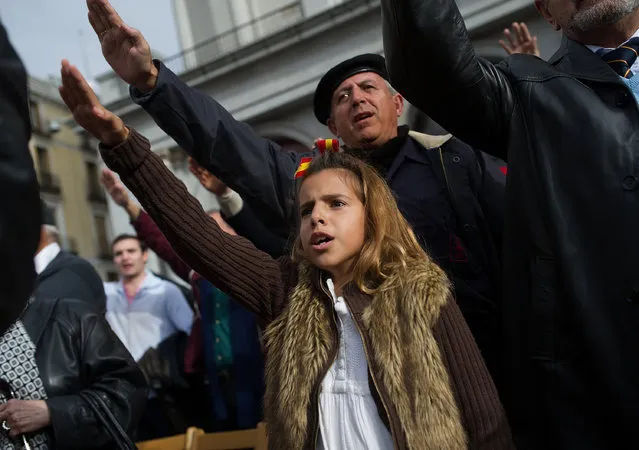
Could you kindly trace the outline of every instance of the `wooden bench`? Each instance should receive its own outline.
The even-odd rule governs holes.
[[[268,445],[266,427],[264,423],[259,423],[256,429],[238,431],[214,433],[205,433],[200,429],[195,429],[193,433],[193,439],[190,446],[185,450],[238,450],[243,449],[266,450]]]
[[[194,439],[197,434],[203,431],[195,427],[191,427],[187,429],[186,433],[169,437],[145,441],[136,443],[138,450],[189,450],[192,448]]]

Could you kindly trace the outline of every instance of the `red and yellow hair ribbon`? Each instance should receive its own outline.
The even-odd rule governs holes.
[[[331,152],[339,152],[339,141],[336,139],[317,139],[315,142],[315,146],[318,150],[321,155],[328,151]],[[295,173],[294,178],[297,179],[303,176],[306,172],[311,163],[312,159],[311,157],[305,157],[300,160],[300,163]]]

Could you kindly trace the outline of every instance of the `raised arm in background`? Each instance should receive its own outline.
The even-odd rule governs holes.
[[[454,0],[382,0],[383,41],[388,69],[393,86],[412,104],[427,114],[448,131],[474,147],[491,153],[507,161],[506,148],[509,137],[509,125],[514,106],[512,88],[503,72],[496,66],[478,57],[471,43],[462,17]]]
[[[288,247],[288,239],[274,233],[257,218],[239,194],[231,189],[216,177],[189,157],[189,168],[202,186],[217,197],[220,208],[225,220],[238,234],[247,238],[259,249],[276,258],[286,254]]]
[[[41,212],[38,183],[28,145],[31,135],[31,128],[27,89],[27,76],[24,66],[11,44],[5,29],[0,22],[0,259],[3,263],[0,272],[0,333],[5,332],[23,310],[32,292],[36,275],[33,260],[40,238]]]
[[[542,57],[538,45],[538,40],[537,36],[532,36],[525,22],[513,22],[511,26],[512,30],[507,28],[503,32],[505,39],[499,40],[500,45],[508,55],[517,54],[529,54],[538,57]]]
[[[107,0],[87,0],[90,21],[101,42],[103,55],[118,76],[130,85],[133,100],[144,108],[163,131],[173,138],[183,149],[242,196],[259,219],[281,236],[287,237],[289,232],[289,220],[293,203],[294,173],[305,155],[294,152],[283,152],[279,145],[258,135],[249,125],[237,121],[222,106],[209,96],[187,85],[159,61],[153,61],[149,45],[140,32],[126,25]]]
[[[102,156],[108,166],[117,173],[158,225],[175,250],[190,267],[232,298],[257,315],[264,323],[273,319],[273,300],[285,297],[281,268],[278,262],[267,254],[258,250],[246,238],[225,234],[216,222],[204,212],[198,200],[194,198],[157,155],[151,151],[149,141],[138,133],[125,127],[121,119],[103,107],[77,68],[63,60],[61,95],[78,123],[102,143]]]
[[[138,237],[145,242],[150,249],[157,254],[159,258],[167,262],[176,275],[188,283],[190,282],[191,269],[175,252],[166,238],[150,216],[139,207],[130,197],[124,186],[114,173],[108,169],[103,169],[101,177],[101,182],[115,203],[122,207],[127,213]]]

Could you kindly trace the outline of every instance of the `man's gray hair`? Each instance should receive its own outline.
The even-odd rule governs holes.
[[[60,243],[60,233],[57,227],[52,225],[43,225],[46,234],[48,239],[52,242]]]

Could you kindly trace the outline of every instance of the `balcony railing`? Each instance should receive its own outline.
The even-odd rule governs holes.
[[[297,0],[289,3],[264,15],[257,17],[250,21],[241,24],[227,31],[218,34],[200,43],[173,56],[163,59],[164,64],[177,74],[202,65],[261,39],[290,27],[304,18],[301,1]]]
[[[40,175],[39,179],[41,191],[53,194],[61,194],[61,188],[60,181],[57,175],[54,174],[47,171],[40,171]]]

